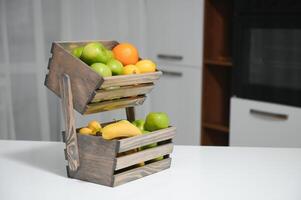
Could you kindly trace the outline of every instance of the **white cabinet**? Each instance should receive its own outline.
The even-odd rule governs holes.
[[[175,140],[175,144],[192,145],[199,145],[200,141],[200,94],[201,90],[200,83],[200,69],[188,68],[180,66],[165,66],[159,64],[159,69],[163,71],[163,75],[150,95],[151,111],[158,112],[165,112],[170,116],[171,125],[175,125],[177,129]]]
[[[202,60],[201,61],[202,53],[202,40],[203,36],[202,32],[203,24],[203,0],[191,0],[187,1],[183,0],[146,0],[146,32],[148,44],[148,53],[149,57],[155,60],[169,62],[169,63],[193,66],[200,68]]]
[[[301,147],[301,112],[301,108],[261,102],[232,97],[231,100],[231,109],[230,132],[230,146],[244,146],[267,147]]]

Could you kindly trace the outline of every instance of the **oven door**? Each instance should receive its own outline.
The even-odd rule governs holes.
[[[267,16],[235,16],[234,21],[233,48],[233,58],[234,66],[232,79],[233,95],[243,98],[258,100],[296,106],[301,107],[301,16],[283,15]]]

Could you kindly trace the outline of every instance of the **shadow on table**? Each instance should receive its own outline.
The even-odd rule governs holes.
[[[27,150],[15,152],[14,153],[6,154],[5,157],[9,159],[14,160],[21,163],[35,168],[62,176],[67,177],[66,174],[66,164],[67,164],[63,156],[63,149],[58,147],[57,145],[47,145],[45,146],[35,147]]]

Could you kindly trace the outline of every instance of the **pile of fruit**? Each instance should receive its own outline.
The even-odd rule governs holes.
[[[111,50],[105,48],[104,45],[99,42],[92,42],[81,47],[77,47],[71,50],[71,54],[76,57],[80,59],[88,65],[96,72],[103,77],[107,77],[111,76],[122,75],[136,74],[156,72],[156,64],[150,60],[147,59],[139,60],[139,54],[137,50],[134,45],[127,43],[121,43],[117,45]]]
[[[88,126],[80,129],[78,133],[86,135],[102,136],[102,138],[108,140],[126,138],[150,133],[150,132],[162,129],[169,128],[169,118],[167,114],[163,112],[152,112],[147,115],[146,120],[142,119],[133,121],[132,123],[126,120],[122,120],[114,123],[109,124],[102,128],[98,121],[91,121]],[[154,143],[139,148],[138,150],[140,151],[151,148],[156,147],[158,143]],[[163,159],[163,156],[155,159],[157,161]]]

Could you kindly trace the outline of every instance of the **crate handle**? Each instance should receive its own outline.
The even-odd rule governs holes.
[[[70,79],[69,75],[65,74],[63,74],[60,80],[60,91],[62,102],[62,108],[64,116],[65,126],[65,135],[66,151],[65,155],[67,158],[68,162],[69,170],[73,172],[76,172],[80,164],[79,158],[78,145],[76,131],[75,124],[75,120],[73,108],[73,100],[71,86]]]

